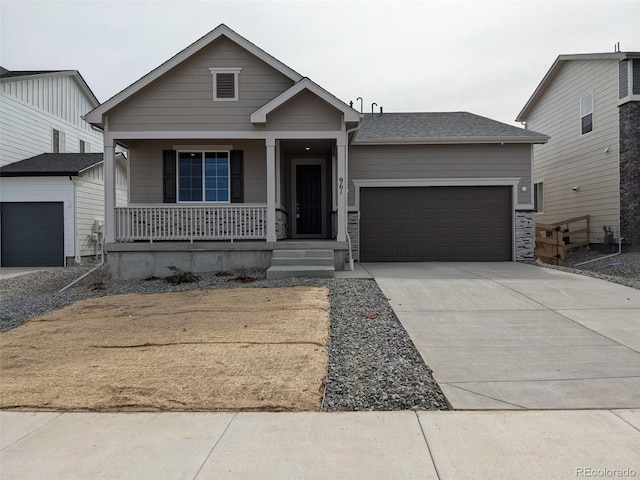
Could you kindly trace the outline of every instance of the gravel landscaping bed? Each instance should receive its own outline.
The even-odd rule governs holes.
[[[264,288],[298,286],[327,286],[331,291],[330,339],[328,369],[323,406],[324,411],[386,410],[448,410],[447,404],[439,387],[375,282],[370,279],[298,279],[266,280],[264,270],[249,270],[226,275],[214,274],[198,274],[199,280],[193,283],[171,284],[161,279],[118,281],[109,278],[102,267],[61,294],[57,291],[88,271],[92,264],[23,275],[18,277],[0,280],[0,327],[2,331],[13,328],[34,317],[82,299],[128,293],[156,293],[216,288]]]
[[[548,265],[538,261],[536,264],[543,267],[555,269],[588,276],[605,280],[638,289],[640,289],[640,252],[629,252],[607,258],[602,258],[609,254],[592,251],[580,251],[572,254],[566,261],[564,266],[556,266]],[[578,264],[585,262],[601,258],[601,260],[582,265]]]

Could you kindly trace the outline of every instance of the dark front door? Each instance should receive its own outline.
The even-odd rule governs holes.
[[[313,164],[305,165],[301,164],[296,166],[296,234],[303,236],[318,236],[323,233],[322,196],[322,165],[318,164]]]

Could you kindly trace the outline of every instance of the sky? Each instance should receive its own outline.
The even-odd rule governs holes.
[[[337,2],[310,0],[282,1],[185,1],[129,0],[125,2],[89,0],[63,1],[0,0],[0,65],[10,70],[78,70],[102,103],[222,23],[302,75],[306,76],[346,103],[362,96],[364,112],[370,112],[374,102],[386,112],[428,112],[467,111],[511,124],[559,54],[612,52],[619,41],[621,51],[640,51],[640,0],[560,1],[547,0],[473,1],[408,1],[344,0]],[[353,107],[360,109],[359,100]]]

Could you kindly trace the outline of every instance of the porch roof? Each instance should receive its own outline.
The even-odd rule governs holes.
[[[357,132],[353,145],[399,144],[446,144],[471,143],[545,143],[549,140],[548,136],[520,128],[467,112],[424,112],[420,113],[397,113],[363,114],[361,127]]]

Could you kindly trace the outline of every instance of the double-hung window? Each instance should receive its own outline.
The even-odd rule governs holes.
[[[230,202],[229,151],[186,152],[182,151],[178,153],[178,202]]]
[[[591,93],[580,97],[580,121],[581,135],[583,135],[593,131],[593,121],[594,101],[594,97],[593,93]]]
[[[536,213],[542,213],[544,210],[544,186],[543,182],[534,183],[534,205]]]

